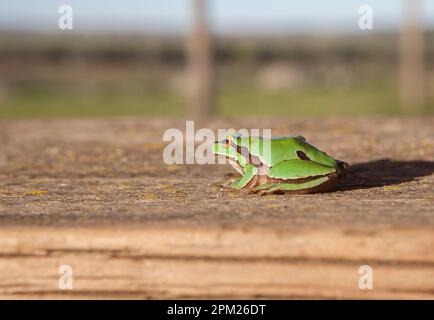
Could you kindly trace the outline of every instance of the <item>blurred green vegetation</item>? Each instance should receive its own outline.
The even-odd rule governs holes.
[[[371,84],[355,86],[345,90],[329,90],[322,87],[314,87],[302,91],[290,92],[265,92],[248,85],[220,89],[217,99],[217,113],[222,116],[277,115],[300,116],[386,114],[422,114],[433,113],[433,105],[428,105],[424,110],[406,111],[397,108],[398,100],[395,94],[396,90],[388,86]],[[26,87],[12,93],[5,104],[0,109],[0,117],[94,117],[101,116],[105,117],[138,115],[143,116],[186,116],[187,101],[185,97],[168,92],[160,91],[151,91],[138,95],[132,95],[127,92],[107,90],[99,90],[86,94],[45,87]]]
[[[133,95],[129,93],[118,90],[104,89],[97,89],[89,91],[80,92],[80,90],[69,90],[63,87],[49,86],[41,86],[34,85],[30,86],[23,86],[10,93],[6,103],[0,109],[0,117],[97,117],[138,115],[155,116],[164,115],[179,116],[185,114],[185,102],[183,98],[177,95],[159,91],[151,91],[138,95]]]
[[[46,117],[149,116],[183,116],[187,114],[188,93],[187,61],[183,39],[130,37],[92,37],[60,38],[51,36],[11,35],[0,35],[0,118]],[[428,99],[424,109],[405,111],[399,107],[397,80],[397,36],[385,34],[365,37],[312,37],[217,39],[215,50],[217,91],[216,100],[218,116],[276,115],[301,116],[383,114],[434,114],[434,105],[432,77],[427,82]],[[427,63],[428,75],[433,74],[433,37],[430,33],[427,37]]]
[[[232,88],[222,92],[218,97],[218,104],[220,114],[227,116],[252,114],[257,115],[324,116],[322,115],[351,115],[374,114],[390,114],[403,113],[397,109],[398,101],[393,89],[384,85],[365,84],[361,84],[346,90],[333,90],[317,86],[302,91],[290,92],[281,91],[272,93],[254,90],[256,89],[249,87]],[[422,114],[430,110],[421,110]]]

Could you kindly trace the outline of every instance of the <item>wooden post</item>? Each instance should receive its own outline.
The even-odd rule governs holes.
[[[402,28],[400,36],[400,99],[401,105],[404,109],[413,111],[422,109],[425,103],[425,73],[424,52],[425,50],[423,28],[421,21],[421,4],[420,0],[403,0],[402,16],[403,16]]]
[[[206,0],[192,0],[194,15],[193,28],[190,41],[189,54],[190,81],[190,94],[191,98],[189,111],[190,116],[200,118],[211,116],[214,112],[214,89],[211,50],[211,39],[207,19],[207,5]]]

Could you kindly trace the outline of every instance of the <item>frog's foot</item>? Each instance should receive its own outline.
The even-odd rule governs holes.
[[[244,174],[242,178],[236,181],[231,184],[231,188],[238,190],[242,189],[243,188],[248,187],[252,185],[255,179],[258,170],[254,165],[248,164],[247,164],[244,169]]]
[[[331,175],[329,176],[324,176],[300,183],[293,182],[268,183],[255,187],[254,191],[259,193],[260,195],[264,195],[274,193],[284,193],[299,194],[318,193],[328,191],[336,185],[336,175]]]

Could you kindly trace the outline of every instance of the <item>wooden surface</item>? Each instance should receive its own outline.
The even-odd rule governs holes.
[[[347,161],[352,165],[350,173],[338,191],[326,194],[298,196],[278,195],[260,197],[227,190],[221,185],[235,176],[229,166],[165,165],[162,161],[164,129],[175,127],[183,129],[183,121],[155,119],[84,120],[1,120],[0,128],[0,298],[430,298],[434,298],[434,139],[433,118],[376,118],[348,119],[283,119],[215,120],[196,124],[198,128],[273,128],[273,135],[302,134],[311,142],[335,157]],[[373,290],[360,290],[358,285],[360,265],[370,265],[373,269]],[[74,287],[71,291],[58,289],[60,265],[71,265]]]

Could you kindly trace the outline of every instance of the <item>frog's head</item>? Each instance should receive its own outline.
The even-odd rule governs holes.
[[[236,162],[239,166],[244,167],[246,163],[245,157],[241,154],[241,150],[238,146],[237,140],[241,137],[237,135],[227,135],[224,139],[219,141],[215,141],[213,145],[213,153],[217,156],[221,156],[225,157],[230,160],[231,163]]]
[[[232,135],[227,135],[224,139],[219,141],[215,141],[213,145],[213,153],[218,156],[224,156],[233,160],[237,160],[238,158],[237,149],[233,147],[233,142],[236,136]]]

